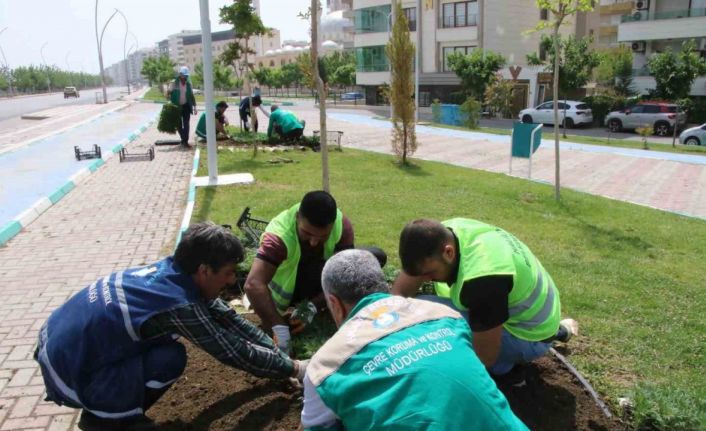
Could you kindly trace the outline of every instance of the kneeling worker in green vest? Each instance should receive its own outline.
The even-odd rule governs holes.
[[[572,319],[560,320],[561,307],[559,293],[551,277],[527,246],[511,234],[499,228],[476,220],[457,218],[442,222],[420,219],[407,224],[400,236],[399,253],[403,270],[393,284],[392,293],[413,297],[423,281],[434,281],[436,296],[425,298],[446,304],[463,312],[473,332],[473,346],[477,355],[493,376],[506,376],[499,380],[517,387],[525,385],[523,364],[546,354],[554,340],[566,342],[573,335],[578,334],[578,323]]]
[[[260,245],[245,284],[245,291],[255,311],[261,319],[265,328],[271,328],[277,345],[284,351],[288,351],[291,335],[302,331],[307,324],[311,322],[318,310],[326,308],[321,286],[321,272],[325,263],[334,253],[354,247],[354,234],[352,224],[337,207],[335,199],[326,191],[313,191],[306,194],[301,202],[284,211],[271,220],[261,238]],[[290,306],[300,303],[288,322],[284,316]],[[387,257],[378,248],[376,255],[382,261]]]
[[[216,138],[219,139],[224,139],[228,138],[227,132],[225,128],[229,123],[224,114],[228,107],[228,105],[225,101],[221,101],[216,104],[215,116]],[[204,111],[200,117],[195,132],[197,136],[203,139],[207,139],[206,120],[206,114]]]
[[[492,431],[528,430],[511,410],[507,401],[473,351],[470,330],[464,318],[452,308],[428,301],[392,296],[380,266],[372,254],[363,250],[346,250],[329,259],[323,270],[322,281],[327,304],[339,329],[319,350],[310,361],[304,380],[304,403],[301,417],[303,429],[312,430],[446,430]]]

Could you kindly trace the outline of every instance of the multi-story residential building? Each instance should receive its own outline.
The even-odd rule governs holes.
[[[449,68],[447,60],[450,54],[456,52],[469,53],[474,50],[491,50],[502,54],[507,60],[507,67],[501,71],[504,78],[515,81],[514,111],[518,111],[551,97],[550,76],[539,67],[527,66],[527,54],[539,52],[540,33],[530,32],[539,22],[550,18],[548,13],[537,9],[533,0],[473,0],[469,1],[447,0],[422,0],[422,11],[416,11],[416,0],[405,0],[402,5],[409,22],[411,37],[416,46],[417,31],[421,31],[421,42],[420,105],[426,106],[435,98],[447,101],[450,94],[460,90],[460,80]],[[353,0],[353,11],[355,30],[354,42],[357,59],[357,84],[364,87],[368,103],[377,103],[380,85],[390,82],[389,66],[385,53],[385,46],[389,38],[391,15],[391,0]],[[588,14],[580,14],[561,29],[564,34],[588,35]]]
[[[195,66],[203,61],[203,49],[202,45],[201,34],[186,36],[183,39],[183,61],[177,65],[185,65],[192,70]],[[272,34],[260,37],[256,37],[249,41],[250,49],[255,52],[254,58],[265,54],[258,51],[259,47],[263,49],[270,50],[278,49],[280,45],[280,32],[276,29],[272,29]],[[230,30],[212,33],[212,52],[214,59],[223,53],[229,43],[235,42],[234,32]],[[254,61],[248,59],[251,63]]]
[[[702,57],[706,59],[706,0],[654,0],[610,1],[601,0],[601,13],[610,8],[618,13],[611,14],[610,23],[616,22],[617,30],[614,41],[610,40],[610,45],[625,44],[631,47],[634,57],[635,89],[642,93],[655,87],[655,80],[649,76],[645,67],[650,56],[670,48],[675,51],[680,50],[683,42],[692,39],[696,41],[696,47]],[[692,86],[690,95],[701,96],[706,95],[706,77],[699,77]]]

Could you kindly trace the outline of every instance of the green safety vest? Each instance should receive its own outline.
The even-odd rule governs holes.
[[[324,404],[338,417],[346,430],[417,430],[524,431],[528,428],[513,414],[504,395],[500,392],[473,350],[470,329],[461,315],[454,309],[433,302],[380,293],[366,296],[354,307],[345,323],[314,355],[307,369],[307,375]],[[315,427],[306,429],[318,430],[325,428]]]
[[[441,282],[435,283],[436,295],[443,297],[450,298],[458,309],[465,310],[460,300],[461,288],[465,282],[476,278],[493,275],[511,275],[513,279],[513,286],[508,298],[509,318],[503,325],[508,332],[518,338],[530,341],[543,341],[557,334],[560,321],[560,300],[559,293],[551,277],[525,244],[509,233],[497,227],[470,219],[456,218],[441,223],[452,230],[458,239],[460,260],[457,278],[453,285]]]
[[[290,304],[294,293],[299,261],[301,256],[301,249],[297,232],[296,217],[300,204],[296,204],[289,209],[282,212],[269,222],[264,233],[271,233],[279,237],[285,244],[287,251],[287,258],[279,265],[269,286],[272,296],[278,311],[282,314],[286,311]],[[337,215],[328,238],[324,244],[324,259],[328,259],[334,254],[334,250],[342,235],[343,227],[343,217],[341,211],[337,209]]]

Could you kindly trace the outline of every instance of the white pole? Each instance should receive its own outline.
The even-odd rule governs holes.
[[[420,52],[422,48],[421,22],[422,10],[422,0],[417,0],[416,11],[415,13],[416,25],[415,69],[415,123],[419,123],[420,92],[419,94],[419,81],[421,70],[421,56]]]
[[[213,68],[212,47],[211,28],[209,16],[209,4],[208,0],[200,0],[200,8],[203,56],[203,76],[205,100],[205,109],[207,136],[207,152],[209,183],[216,184],[218,179],[217,156],[217,150],[215,124],[215,112],[213,88]]]

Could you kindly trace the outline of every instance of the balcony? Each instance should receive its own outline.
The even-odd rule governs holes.
[[[618,28],[618,42],[624,42],[646,40],[681,39],[698,38],[704,37],[706,25],[706,9],[702,8],[689,9],[691,10],[660,12],[637,11],[631,15],[626,15],[621,18],[621,23]]]

